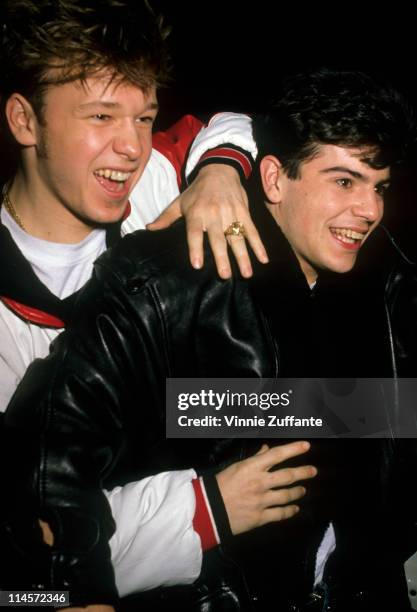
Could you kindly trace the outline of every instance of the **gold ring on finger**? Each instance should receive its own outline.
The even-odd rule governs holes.
[[[238,221],[233,221],[227,228],[224,232],[225,237],[226,236],[238,236],[245,237],[246,234],[245,229],[243,223],[242,223]]]

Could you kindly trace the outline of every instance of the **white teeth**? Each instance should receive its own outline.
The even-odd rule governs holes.
[[[95,174],[97,175],[113,181],[122,182],[126,181],[131,176],[131,172],[123,172],[115,170],[110,169],[101,169],[96,171]]]
[[[332,230],[330,230],[340,238],[344,239],[349,239],[349,243],[353,243],[356,240],[363,240],[364,236],[364,233],[360,233],[350,229],[338,228],[332,228]]]

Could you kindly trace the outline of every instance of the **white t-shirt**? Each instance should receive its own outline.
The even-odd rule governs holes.
[[[64,299],[75,292],[87,282],[91,276],[94,262],[106,249],[106,232],[102,229],[96,229],[92,231],[80,242],[76,244],[64,244],[47,241],[34,237],[22,230],[6,209],[2,207],[0,211],[0,221],[9,230],[15,243],[26,259],[41,282],[57,297]]]

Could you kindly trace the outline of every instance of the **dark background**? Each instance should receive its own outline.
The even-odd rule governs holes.
[[[221,109],[254,111],[262,107],[264,101],[273,96],[276,85],[284,74],[325,65],[334,68],[359,69],[388,79],[417,102],[417,78],[414,61],[417,35],[415,21],[404,5],[392,2],[388,8],[372,7],[370,3],[334,2],[332,6],[327,7],[316,2],[310,5],[260,0],[245,3],[234,0],[213,0],[209,3],[200,2],[153,0],[152,5],[165,15],[167,23],[172,25],[170,42],[175,68],[175,84],[165,106],[165,114],[188,110],[200,113]]]
[[[156,124],[156,129],[164,129],[185,113],[193,113],[204,120],[213,112],[221,110],[252,112],[262,110],[269,99],[273,98],[284,75],[322,66],[344,69],[358,69],[388,80],[407,95],[417,110],[417,78],[415,66],[416,29],[415,20],[403,2],[396,2],[384,7],[381,3],[336,2],[328,6],[317,2],[289,4],[283,0],[255,0],[245,4],[236,0],[213,0],[209,2],[182,0],[150,0],[155,10],[165,15],[165,21],[173,27],[169,40],[174,66],[172,86],[160,91],[161,111]],[[417,174],[413,167],[409,180],[386,209],[386,217],[396,225],[417,252],[417,190],[415,178]],[[7,178],[9,157],[2,148],[0,152],[0,177]]]
[[[153,0],[151,5],[164,14],[172,29],[169,40],[175,69],[173,85],[168,89],[160,92],[161,112],[157,127],[166,127],[184,113],[190,112],[204,118],[214,111],[223,110],[254,112],[262,109],[269,99],[273,98],[283,75],[323,66],[339,69],[361,70],[388,81],[403,92],[417,110],[416,23],[404,3],[395,2],[384,8],[382,3],[334,2],[330,7],[314,1],[311,5],[257,0],[245,4],[236,0],[213,0],[209,3],[200,2]],[[407,178],[387,201],[385,219],[408,253],[417,253],[417,204],[416,165],[414,161]]]

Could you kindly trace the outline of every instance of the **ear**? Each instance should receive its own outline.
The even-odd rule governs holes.
[[[36,115],[31,105],[24,96],[14,92],[9,98],[6,103],[5,112],[9,127],[14,137],[18,143],[24,146],[31,146],[37,144],[38,122]]]
[[[280,204],[282,197],[280,182],[280,179],[283,174],[281,163],[275,156],[267,155],[260,161],[260,174],[264,191],[266,198],[270,204]]]

